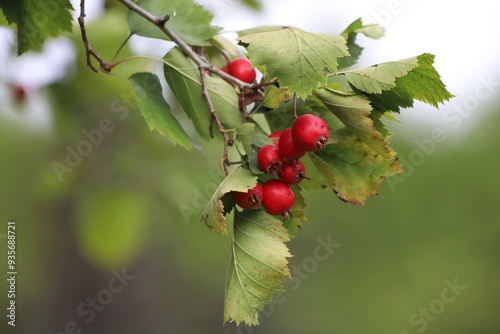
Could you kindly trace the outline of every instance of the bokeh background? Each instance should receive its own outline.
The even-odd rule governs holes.
[[[401,114],[401,122],[388,124],[394,135],[390,140],[406,171],[383,184],[379,196],[369,199],[365,206],[353,206],[342,202],[329,192],[306,192],[308,221],[289,246],[294,257],[289,260],[294,279],[284,283],[287,292],[266,308],[260,326],[251,328],[222,323],[225,280],[230,256],[230,237],[215,235],[198,222],[198,215],[221,178],[218,166],[221,150],[219,143],[203,143],[205,155],[173,146],[157,133],[150,133],[131,96],[131,84],[122,78],[93,73],[86,67],[79,32],[48,42],[43,51],[15,57],[13,32],[0,28],[0,269],[1,333],[269,333],[408,334],[419,333],[496,334],[500,332],[500,276],[499,173],[500,123],[499,21],[500,5],[488,0],[470,2],[389,0],[375,1],[267,1],[257,10],[248,7],[255,1],[202,1],[215,15],[215,23],[230,31],[268,24],[289,25],[315,32],[339,33],[356,18],[385,26],[387,35],[380,41],[363,41],[365,48],[359,67],[429,53],[437,54],[436,65],[450,91],[458,96],[438,110],[419,104]],[[109,60],[128,33],[123,7],[110,0],[104,13],[102,1],[89,1],[89,37],[94,48]],[[8,220],[17,221],[17,327],[7,326],[6,237]],[[134,37],[120,56],[143,54],[161,57],[171,45]],[[159,64],[138,60],[122,64],[116,71],[126,76],[138,70],[162,70]],[[87,147],[83,143],[91,134],[98,144]],[[79,149],[86,154],[79,159],[69,152]],[[330,243],[330,254],[321,247]]]

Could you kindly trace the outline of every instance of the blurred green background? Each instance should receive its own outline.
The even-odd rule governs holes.
[[[0,333],[138,333],[382,333],[407,334],[420,333],[495,334],[500,332],[499,302],[500,250],[498,150],[500,146],[498,85],[481,86],[481,81],[439,111],[441,122],[412,122],[412,118],[389,125],[395,135],[390,139],[407,171],[383,184],[379,196],[369,199],[364,207],[342,203],[331,192],[306,192],[308,220],[296,238],[288,244],[294,257],[289,260],[294,279],[284,283],[287,291],[265,310],[259,328],[221,324],[226,273],[230,257],[230,237],[216,235],[197,222],[199,213],[222,177],[217,167],[221,152],[221,143],[203,143],[205,155],[175,147],[157,133],[151,133],[132,100],[129,81],[92,72],[85,66],[78,34],[71,36],[79,56],[72,74],[58,82],[39,89],[50,107],[53,122],[49,129],[37,130],[2,114],[7,106],[0,107],[0,265],[2,278],[6,276],[7,221],[17,221],[17,328],[6,325],[7,284],[0,284],[2,319]],[[106,15],[88,27],[93,45],[108,60],[127,33],[120,12]],[[155,65],[140,61],[119,68],[123,74]],[[29,112],[29,101],[11,104],[20,119]],[[488,100],[475,98],[478,86],[482,92],[490,92]],[[98,145],[85,146],[86,134],[92,134]],[[68,162],[75,164],[57,174],[54,169]],[[71,150],[86,152],[80,158],[67,156]],[[446,135],[437,140],[431,138],[438,128]],[[332,242],[331,254],[318,248]],[[488,75],[498,78],[498,67],[494,67]],[[421,106],[403,112],[417,114]]]

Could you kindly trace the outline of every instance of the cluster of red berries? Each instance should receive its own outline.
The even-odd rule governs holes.
[[[299,160],[305,153],[323,149],[327,143],[329,135],[329,130],[327,125],[321,118],[311,114],[305,114],[294,120],[291,128],[272,133],[269,137],[273,140],[274,145],[266,145],[260,148],[257,154],[257,161],[260,169],[266,173],[277,175],[280,180],[276,179],[269,180],[262,185],[258,183],[255,187],[246,193],[238,192],[232,192],[234,202],[244,209],[252,209],[259,208],[261,204],[268,213],[274,215],[283,215],[285,218],[289,216],[295,201],[294,194],[289,185],[299,184],[306,177],[304,164]]]
[[[252,83],[256,76],[256,70],[252,67],[250,62],[246,59],[242,58],[239,58],[229,62],[229,63],[220,69],[224,72],[227,73],[240,80],[247,83]]]

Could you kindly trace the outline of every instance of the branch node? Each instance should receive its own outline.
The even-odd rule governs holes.
[[[164,26],[166,22],[170,19],[170,15],[168,14],[167,13],[164,17],[160,18],[159,18],[156,20],[156,24],[160,27]]]

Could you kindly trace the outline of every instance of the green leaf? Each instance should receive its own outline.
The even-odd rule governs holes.
[[[338,68],[341,69],[347,68],[356,64],[363,50],[363,48],[358,44],[356,42],[357,35],[361,33],[362,34],[370,38],[377,39],[381,38],[384,34],[384,29],[376,24],[363,25],[362,20],[358,19],[348,26],[341,35],[347,40],[347,45],[349,54],[350,55],[339,59],[339,64]]]
[[[209,129],[211,120],[210,111],[206,100],[202,94],[202,90],[200,74],[197,66],[176,47],[175,47],[164,56],[164,72],[165,78],[169,86],[177,100],[193,123],[197,131],[203,138],[207,139],[211,138]],[[240,125],[242,120],[238,102],[238,96],[234,88],[224,80],[216,76],[206,75],[206,80],[210,98],[222,122],[226,129],[234,129]],[[217,127],[214,122],[214,132]]]
[[[249,119],[251,120],[247,120],[247,123],[250,123],[255,125],[255,129],[251,140],[252,145],[259,148],[265,145],[269,145],[273,144],[273,141],[267,136],[269,135],[261,126],[258,122],[253,119]]]
[[[354,204],[364,204],[367,198],[378,194],[380,184],[385,181],[388,177],[402,172],[402,168],[395,158],[386,158],[376,152],[367,145],[356,136],[351,134],[347,136],[334,145],[328,145],[322,151],[311,154],[311,159],[318,169],[324,176],[330,187],[341,200]]]
[[[252,34],[240,37],[239,42],[247,48],[248,55],[253,65],[257,67],[270,79],[277,78],[282,88],[287,88],[292,92],[296,92],[298,97],[305,98],[321,84],[327,84],[327,73],[337,73],[337,58],[348,55],[346,41],[342,36],[312,33],[288,27],[284,29],[270,32]]]
[[[0,2],[0,9],[4,16],[8,24],[16,24],[19,18],[23,16],[24,12],[25,4],[26,0],[18,0],[14,1],[6,1]]]
[[[186,133],[177,120],[172,114],[170,107],[165,100],[162,94],[161,84],[157,76],[151,73],[135,73],[130,77],[139,108],[147,123],[151,131],[156,130],[161,134],[168,138],[174,144],[178,144],[189,150],[193,149],[193,145],[197,146]]]
[[[406,62],[416,62],[417,65],[410,71],[406,75],[396,78],[395,85],[392,89],[381,92],[381,94],[367,94],[370,100],[374,109],[384,112],[388,111],[395,112],[399,112],[401,108],[408,108],[413,107],[414,99],[431,105],[437,108],[439,104],[447,101],[454,96],[447,89],[433,65],[435,56],[430,54],[422,54],[420,56],[403,60]],[[360,89],[367,91],[367,89],[362,89],[360,85],[352,84]]]
[[[307,221],[304,211],[307,207],[304,196],[302,195],[301,188],[297,186],[291,186],[294,193],[295,199],[294,205],[292,208],[292,213],[291,217],[283,222],[283,226],[288,230],[289,236],[290,238],[294,238],[297,234],[298,230],[302,228],[302,223]],[[309,180],[302,180],[303,183]]]
[[[291,256],[284,242],[289,241],[287,230],[282,226],[282,222],[269,215],[263,210],[246,210],[242,212],[235,212],[232,248],[232,257],[227,278],[224,312],[224,321],[234,321],[238,324],[244,322],[248,325],[258,325],[258,312],[263,310],[264,306],[272,300],[273,295],[283,291],[282,280],[290,277],[287,258]]]
[[[215,231],[220,234],[225,235],[227,232],[223,208],[223,204],[221,200],[223,195],[232,191],[246,192],[257,184],[257,176],[253,174],[250,170],[239,167],[231,172],[221,183],[217,188],[215,192],[205,207],[200,220],[204,222],[210,229]]]
[[[163,17],[168,14],[171,18],[165,23],[177,36],[189,45],[209,45],[208,40],[214,36],[221,28],[215,27],[210,25],[213,18],[212,14],[204,10],[202,6],[196,4],[191,0],[171,0],[167,1],[145,0],[137,1],[137,5],[158,17]],[[131,10],[128,15],[128,22],[131,32],[141,36],[161,39],[170,40],[159,28]]]
[[[245,123],[240,125],[236,130],[236,138],[242,145],[246,155],[243,159],[248,161],[250,170],[255,174],[262,174],[263,172],[258,165],[257,159],[257,155],[259,148],[265,145],[271,145],[273,142],[264,131],[259,124],[252,119],[250,119]]]
[[[305,166],[306,172],[306,176],[310,179],[308,180],[306,179],[302,181],[302,188],[307,191],[312,191],[310,190],[319,191],[323,191],[329,189],[329,183],[325,179],[323,173],[319,172],[317,167],[312,161],[316,156],[311,153],[307,153],[301,160]]]
[[[248,123],[241,124],[236,130],[236,137],[242,144],[245,151],[248,156],[252,153],[252,138],[255,132],[255,124],[246,122]]]
[[[9,26],[13,24],[9,23],[8,19],[4,16],[1,7],[0,10],[0,26]]]
[[[115,189],[105,189],[96,193],[94,192],[84,201],[78,211],[78,239],[80,251],[85,258],[97,265],[106,268],[114,268],[123,266],[133,260],[146,240],[146,233],[148,209],[142,194]]]
[[[30,50],[35,50],[39,49],[45,40],[50,37],[56,37],[64,32],[71,32],[73,27],[72,20],[72,6],[70,0],[54,0],[50,1],[40,0],[17,0],[8,2],[1,3],[0,6],[9,23],[17,25],[17,31],[18,53],[20,55]]]
[[[259,26],[253,28],[237,31],[238,36],[240,37],[253,34],[269,32],[280,31],[288,27],[284,26]]]
[[[315,94],[327,108],[344,123],[346,127],[359,137],[365,143],[378,153],[387,158],[394,156],[395,152],[388,146],[388,142],[384,139],[380,132],[378,132],[374,125],[374,121],[369,116],[372,108],[366,95],[357,93],[337,91],[326,89],[322,89]]]
[[[334,175],[331,167],[315,153],[309,152],[307,155],[312,163],[316,168],[316,170],[323,178],[326,187],[329,188],[328,187],[335,192],[335,188],[336,184]],[[312,170],[314,169],[309,168],[308,167],[307,171]]]
[[[360,33],[370,38],[374,39],[378,39],[384,36],[385,29],[375,24],[364,25],[361,18],[359,18],[350,24],[341,34],[345,38],[347,39],[354,34]]]
[[[417,66],[417,57],[396,61],[379,64],[366,68],[353,70],[344,72],[347,79],[350,83],[358,89],[364,92],[378,94],[385,90],[386,90],[396,87],[396,78],[401,77],[405,75]]]
[[[396,81],[398,87],[405,90],[412,98],[431,105],[437,108],[439,103],[443,103],[455,96],[447,91],[445,84],[443,83],[439,74],[433,66],[435,56],[431,54],[425,53],[417,57],[418,65],[411,71],[407,75],[400,78]]]
[[[292,103],[287,102],[279,107],[269,111],[265,112],[265,116],[268,123],[272,132],[279,131],[283,130],[291,126],[293,121],[293,108]],[[312,103],[308,102],[297,101],[297,114],[300,115],[308,113],[313,113]]]
[[[389,112],[384,112],[377,110],[373,110],[370,115],[369,117],[373,120],[374,124],[374,126],[381,134],[384,138],[388,138],[392,135],[391,134],[389,130],[385,125],[382,120],[382,118],[388,119],[394,121],[399,121]]]
[[[237,46],[231,41],[224,37],[220,35],[215,35],[210,41],[211,46],[204,46],[204,55],[208,62],[220,68],[226,65],[228,57],[232,59],[238,57],[240,53]]]
[[[402,86],[397,84],[398,80],[397,78],[396,83],[396,87],[388,91],[384,91],[380,94],[367,94],[368,97],[373,108],[382,112],[395,112],[399,113],[401,108],[409,108],[413,107],[414,103],[413,98],[409,92],[405,90]]]
[[[262,10],[262,4],[261,0],[243,0],[242,3],[244,5],[247,7],[256,11],[258,11]]]

